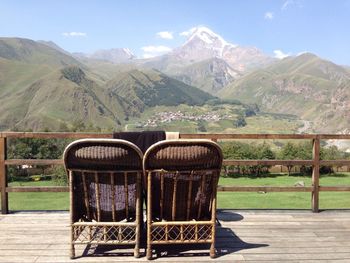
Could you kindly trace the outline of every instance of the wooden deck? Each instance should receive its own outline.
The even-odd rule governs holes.
[[[318,213],[306,211],[237,211],[221,210],[218,215],[219,222],[217,242],[218,257],[212,261],[209,257],[208,252],[201,247],[188,246],[176,247],[163,246],[159,248],[159,256],[154,262],[187,262],[191,261],[204,262],[238,262],[242,261],[315,262],[350,262],[350,211],[329,211]],[[77,246],[77,255],[86,255],[73,260],[69,260],[69,216],[67,212],[19,212],[6,215],[0,215],[0,262],[119,262],[130,262],[147,261],[143,255],[140,259],[134,259],[132,255],[132,249],[116,250],[112,247],[93,247]]]

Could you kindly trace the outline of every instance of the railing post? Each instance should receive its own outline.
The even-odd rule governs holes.
[[[1,198],[1,213],[3,214],[7,214],[8,212],[8,193],[6,192],[7,182],[7,178],[5,162],[6,158],[6,137],[0,137],[0,178]]]
[[[320,160],[320,140],[318,134],[315,139],[313,141],[313,159],[314,165],[313,163],[312,178],[312,185],[313,189],[312,194],[312,211],[315,212],[319,212],[319,180]]]

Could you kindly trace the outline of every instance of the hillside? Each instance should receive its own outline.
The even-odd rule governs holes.
[[[220,97],[238,99],[245,103],[257,103],[263,111],[294,114],[305,120],[313,122],[314,131],[331,132],[341,132],[349,127],[350,114],[350,93],[349,89],[350,81],[350,74],[346,69],[331,62],[322,59],[312,54],[307,53],[296,57],[289,57],[273,64],[265,68],[257,70],[245,76],[224,88],[220,93]]]
[[[262,111],[256,115],[259,125],[252,124],[257,133],[264,120],[279,131],[273,123],[279,123],[280,116],[284,119],[283,124],[293,123],[287,130],[303,132],[349,132],[350,110],[350,68],[339,66],[308,53],[295,57],[289,57],[275,62],[257,49],[242,47],[226,42],[223,38],[206,28],[201,28],[196,30],[182,46],[165,55],[145,60],[132,59],[131,63],[117,64],[104,60],[87,57],[76,58],[52,42],[38,41],[16,38],[0,38],[0,129],[42,130],[48,128],[55,130],[61,127],[71,127],[76,121],[110,130],[121,129],[126,125],[142,126],[153,122],[152,116],[145,116],[161,108],[163,112],[172,107],[187,108],[184,112],[187,123],[179,121],[176,125],[190,125],[216,132],[225,126],[231,133],[242,117],[252,121],[255,117],[245,115],[245,111],[257,104]],[[224,112],[239,109],[240,113],[220,121],[216,125],[204,122],[193,122],[190,117],[200,108],[202,117],[206,110],[215,115],[224,102],[213,96],[218,94],[229,106],[222,106],[221,115],[225,116]],[[299,119],[303,120],[305,127],[300,127]],[[110,49],[116,54],[123,49]],[[253,71],[253,67],[261,67]]]
[[[176,71],[172,72],[171,76],[186,83],[186,84],[194,86],[202,90],[214,95],[218,93],[222,88],[226,86],[240,76],[240,73],[236,71],[227,64],[224,60],[217,58],[213,58],[206,60],[192,64],[188,66],[181,68]]]
[[[8,113],[0,116],[1,123],[5,124],[9,127],[15,127],[19,129],[24,129],[30,127],[34,130],[49,128],[57,130],[62,124],[69,126],[75,121],[83,120],[87,124],[107,128],[112,128],[119,125],[126,115],[128,104],[116,96],[110,96],[93,81],[89,79],[79,67],[74,66],[70,66],[51,73],[31,85],[27,88],[10,96],[6,102],[1,103],[0,110],[3,113]]]
[[[114,94],[117,94],[131,102],[138,110],[143,111],[147,107],[151,107],[159,105],[172,106],[181,104],[196,105],[203,105],[207,100],[215,98],[213,96],[194,87],[188,85],[178,80],[172,78],[156,70],[141,70],[135,69],[130,71],[121,73],[105,84],[108,91]]]
[[[22,62],[32,64],[44,64],[50,66],[56,67],[60,67],[70,65],[80,65],[82,64],[72,57],[66,54],[61,52],[55,48],[50,47],[49,45],[34,41],[29,39],[17,38],[0,38],[0,58],[4,58],[9,60]]]

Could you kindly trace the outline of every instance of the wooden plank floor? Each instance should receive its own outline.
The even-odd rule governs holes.
[[[177,247],[162,246],[158,248],[159,256],[154,262],[187,262],[191,261],[204,262],[241,262],[245,261],[256,262],[287,262],[350,262],[350,211],[328,211],[315,214],[308,211],[237,211],[221,210],[218,215],[219,222],[217,242],[218,257],[214,260],[209,259],[208,250],[202,247],[187,246]],[[121,250],[116,250],[112,247],[93,247],[77,246],[77,255],[86,255],[73,260],[69,260],[69,216],[67,212],[20,212],[7,215],[0,215],[0,262],[119,262],[130,262],[147,261],[143,255],[139,260],[132,257],[132,249],[128,248]]]

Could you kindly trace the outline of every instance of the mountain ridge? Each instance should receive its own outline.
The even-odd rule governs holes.
[[[326,60],[320,58],[313,54],[308,53],[295,57],[288,57],[267,67],[251,72],[235,82],[229,85],[219,92],[220,97],[240,99],[243,103],[257,103],[262,110],[279,113],[291,113],[314,123],[314,131],[321,132],[340,132],[347,128],[349,124],[350,95],[348,87],[350,86],[350,75],[344,68]]]

